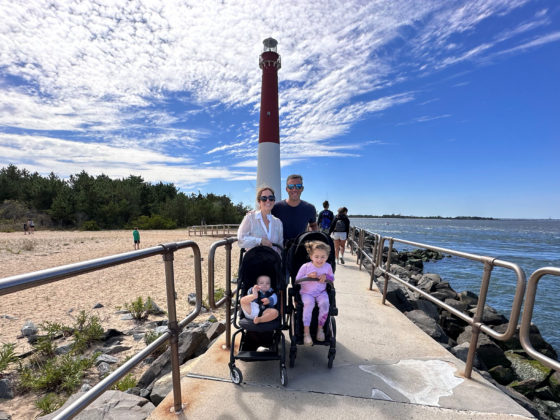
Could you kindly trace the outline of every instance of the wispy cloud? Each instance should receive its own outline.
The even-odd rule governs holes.
[[[439,98],[434,98],[436,99],[432,99],[419,104],[419,106],[427,105],[427,104],[438,101],[439,100],[441,99]]]
[[[525,50],[543,45],[551,42],[560,41],[560,31],[558,31],[544,36],[538,37],[532,40],[533,41],[526,42],[516,47],[501,51],[498,54],[500,55],[513,53]]]
[[[451,87],[460,87],[465,86],[470,84],[470,82],[463,82],[456,84]]]
[[[424,116],[413,119],[410,121],[397,124],[397,126],[413,124],[415,123],[419,123],[426,122],[443,118],[446,118],[451,117],[451,114],[445,114],[447,115],[433,116]]]

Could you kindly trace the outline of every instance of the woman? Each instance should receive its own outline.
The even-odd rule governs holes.
[[[338,209],[338,213],[332,222],[329,230],[329,234],[333,234],[334,243],[335,247],[335,252],[337,263],[344,264],[344,255],[346,240],[349,233],[350,226],[350,222],[347,216],[348,210],[345,206]],[[339,251],[340,253],[340,260],[339,257]]]
[[[257,202],[260,210],[255,212],[251,212],[246,215],[241,224],[238,231],[238,245],[247,250],[256,246],[260,245],[272,247],[273,243],[283,246],[283,226],[281,220],[271,215],[271,211],[275,203],[274,189],[267,187],[262,187],[257,192]],[[277,248],[277,252],[282,253]]]

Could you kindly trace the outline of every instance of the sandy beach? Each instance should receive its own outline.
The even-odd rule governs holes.
[[[100,317],[104,328],[114,328],[124,331],[134,327],[134,321],[121,321],[121,315],[114,313],[122,306],[140,296],[144,298],[149,296],[161,307],[167,310],[164,269],[161,255],[60,281],[46,285],[0,297],[0,315],[8,315],[18,320],[0,319],[0,343],[17,343],[17,352],[22,353],[32,349],[25,339],[17,339],[26,320],[30,320],[37,324],[46,321],[60,322],[71,325],[75,322],[75,316],[81,309]],[[132,231],[71,232],[49,231],[38,231],[33,235],[25,236],[21,233],[0,233],[0,278],[21,274],[126,252],[133,251]],[[188,294],[195,291],[193,253],[189,248],[175,253],[174,267],[178,318],[183,319],[194,308],[188,304]],[[148,248],[162,243],[192,240],[199,245],[203,259],[202,266],[203,292],[206,299],[207,293],[208,254],[211,244],[222,238],[216,237],[189,237],[186,230],[167,231],[141,231],[141,249]],[[17,398],[10,401],[4,401],[1,405],[20,412],[17,418],[32,418],[32,401]],[[216,288],[225,286],[225,248],[219,248],[216,254],[215,265]],[[240,248],[234,245],[232,255],[232,274],[236,274]],[[202,314],[196,321],[205,321],[211,314],[223,320],[224,310]],[[118,356],[125,357],[143,347],[144,342],[136,342],[132,349]],[[99,302],[105,307],[98,309],[91,309]],[[150,321],[166,318],[150,316]],[[19,410],[27,411],[26,415]]]

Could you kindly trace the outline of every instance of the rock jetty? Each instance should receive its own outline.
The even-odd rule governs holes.
[[[549,419],[560,420],[560,372],[555,372],[527,355],[521,345],[519,338],[519,325],[513,338],[505,342],[494,339],[481,332],[478,340],[475,367],[484,376],[517,402],[533,413],[539,419]],[[387,300],[404,314],[422,330],[461,360],[466,361],[472,330],[469,324],[399,283],[389,278],[388,284]],[[423,272],[425,262],[441,260],[446,257],[442,253],[429,250],[399,251],[393,248],[391,255],[391,273],[471,317],[475,314],[479,296],[471,291],[455,291],[451,285],[453,279],[443,279],[437,274]],[[484,305],[483,322],[498,332],[502,333],[507,331],[509,320],[489,305]],[[558,356],[555,350],[542,336],[537,326],[532,323],[530,333],[531,342],[536,350],[557,361]],[[376,237],[365,232],[364,251],[371,257]],[[383,291],[385,281],[383,272],[377,267],[374,273],[374,279],[379,289]],[[387,246],[383,250],[383,267],[385,268],[389,250]],[[364,265],[371,274],[372,266],[368,259],[364,257]]]

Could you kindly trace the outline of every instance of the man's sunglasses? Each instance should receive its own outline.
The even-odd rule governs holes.
[[[290,184],[286,186],[289,190],[293,190],[295,187],[297,190],[301,190],[303,188],[303,184]]]
[[[262,196],[258,199],[262,202],[266,202],[268,200],[272,202],[276,201],[275,200],[275,196],[273,195],[269,196]]]

